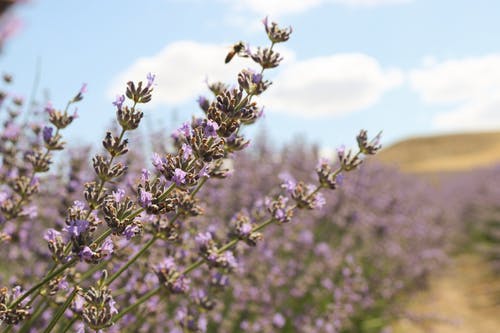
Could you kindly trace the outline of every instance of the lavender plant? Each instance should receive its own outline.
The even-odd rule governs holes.
[[[7,254],[2,265],[22,264],[9,275],[3,273],[0,295],[0,316],[3,331],[32,332],[214,332],[378,332],[398,310],[392,305],[400,292],[414,286],[445,259],[448,220],[435,200],[430,199],[431,190],[412,178],[397,174],[394,170],[372,165],[351,176],[350,171],[358,169],[366,156],[375,154],[380,148],[380,134],[370,141],[365,130],[357,134],[357,150],[340,149],[331,160],[321,159],[313,146],[294,144],[278,154],[263,142],[248,153],[249,141],[243,134],[244,128],[258,121],[263,111],[253,98],[264,93],[272,83],[264,77],[265,70],[278,67],[282,59],[274,47],[290,38],[292,28],[282,28],[266,19],[263,24],[271,46],[253,49],[241,42],[234,45],[224,61],[229,62],[236,56],[246,58],[259,66],[258,70],[244,69],[238,74],[236,87],[220,82],[208,84],[212,97],[200,97],[198,101],[204,117],[195,117],[174,132],[169,145],[160,146],[151,158],[127,138],[141,125],[143,114],[140,107],[154,98],[154,75],[148,74],[145,82],[128,82],[126,91],[113,102],[116,113],[116,125],[104,135],[101,151],[91,159],[92,171],[83,167],[82,153],[77,154],[47,182],[32,184],[38,176],[47,173],[53,151],[64,148],[59,132],[75,119],[68,111],[69,105],[82,99],[84,88],[73,98],[63,112],[48,108],[49,120],[54,128],[38,126],[23,144],[20,133],[29,133],[29,126],[14,126],[18,112],[8,112],[0,145],[2,154],[2,211],[5,243],[1,245]],[[28,186],[16,186],[11,180],[26,177]],[[38,217],[30,216],[28,207],[38,203]],[[35,191],[43,191],[46,195],[35,197]],[[142,162],[151,159],[151,166]]]

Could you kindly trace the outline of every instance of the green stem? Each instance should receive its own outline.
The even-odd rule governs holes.
[[[161,290],[159,286],[156,288],[151,290],[138,299],[135,303],[129,306],[113,317],[113,322],[117,322],[120,319],[125,315],[135,309],[140,305],[148,300],[155,295]]]
[[[76,286],[72,292],[67,299],[59,308],[55,314],[53,318],[47,327],[44,331],[44,333],[50,333],[66,310],[69,306],[76,295],[78,290]]]
[[[70,320],[59,332],[60,333],[66,333],[73,325],[78,319],[79,318],[75,316],[75,317]]]
[[[73,264],[76,260],[71,260],[56,270],[46,276],[39,282],[27,291],[8,307],[11,308],[11,309],[18,305],[31,294],[36,291],[44,285],[55,277],[57,276]]]
[[[157,236],[153,236],[143,247],[140,251],[136,253],[133,257],[129,259],[125,265],[124,265],[117,271],[104,282],[105,285],[109,285],[121,275],[132,264],[148,250],[154,243],[158,238]]]
[[[29,320],[25,322],[21,328],[18,333],[26,333],[32,328],[32,324],[44,313],[47,308],[49,308],[49,304],[47,301],[43,300],[42,301],[40,305],[37,310],[33,313]]]

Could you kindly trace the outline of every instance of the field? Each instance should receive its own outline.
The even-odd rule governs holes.
[[[405,310],[409,314],[408,318],[400,320],[393,326],[394,333],[475,333],[496,332],[500,327],[500,303],[498,297],[500,289],[500,280],[486,260],[477,254],[470,254],[470,249],[468,254],[460,253],[451,258],[451,262],[442,270],[437,272],[430,278],[425,290],[410,295],[406,301]],[[420,177],[436,182],[447,174],[470,171],[475,168],[486,168],[500,162],[500,132],[489,132],[485,133],[472,133],[408,139],[395,144],[381,151],[377,158],[386,163],[396,165],[406,172],[416,174]]]
[[[489,56],[483,62],[438,60],[422,49],[422,59],[410,59],[405,53],[398,67],[354,50],[335,55],[318,52],[334,37],[322,22],[350,25],[341,33],[373,33],[395,13],[384,6],[402,6],[396,15],[402,22],[411,19],[408,13],[425,13],[426,23],[433,10],[414,10],[410,6],[428,6],[425,1],[348,0],[336,1],[219,1],[171,1],[111,4],[103,1],[98,10],[90,6],[48,1],[33,6],[31,35],[21,35],[13,56],[1,54],[20,73],[1,72],[0,86],[0,333],[420,333],[500,333],[500,132],[461,133],[408,139],[385,148],[382,133],[404,129],[417,133],[429,125],[461,129],[462,118],[475,129],[494,124],[490,117],[499,100],[486,95],[500,87],[495,79],[483,79],[491,73],[499,75],[500,55]],[[266,16],[259,23],[259,36],[241,10],[261,14],[263,8],[285,10],[290,17],[314,8],[318,11],[303,34]],[[27,0],[0,0],[0,46],[7,45],[19,25],[10,19]],[[383,95],[396,101],[415,101],[403,118]],[[318,135],[319,144],[292,135],[293,128]],[[345,6],[340,22],[325,14],[330,6]],[[249,40],[223,44],[238,28]],[[375,53],[389,50],[375,38],[368,42]],[[40,52],[33,74],[25,63]],[[160,45],[173,32],[182,37]],[[409,120],[422,107],[429,114]],[[330,50],[352,50],[346,43]],[[250,129],[269,119],[259,132]],[[333,146],[332,134],[343,141]],[[420,67],[407,68],[409,63],[423,63]],[[291,49],[307,43],[304,51]],[[389,33],[402,33],[391,25]],[[90,83],[79,83],[88,74]]]

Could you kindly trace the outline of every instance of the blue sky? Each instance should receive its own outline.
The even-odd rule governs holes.
[[[1,70],[15,75],[15,92],[29,96],[39,60],[41,71],[40,88],[36,94],[41,100],[46,92],[55,105],[61,105],[78,90],[82,82],[88,83],[88,94],[79,107],[80,119],[65,133],[70,142],[99,143],[114,114],[111,103],[129,79],[143,79],[148,71],[156,73],[158,83],[151,106],[145,109],[149,123],[168,128],[175,127],[198,111],[195,98],[204,91],[203,79],[233,81],[239,68],[254,66],[250,62],[239,59],[229,66],[222,64],[229,45],[241,39],[252,46],[267,45],[260,20],[266,15],[283,25],[292,25],[294,30],[291,40],[280,48],[285,57],[284,65],[268,73],[274,83],[261,101],[265,105],[266,115],[263,123],[277,142],[284,143],[299,134],[328,148],[351,143],[358,130],[363,127],[374,133],[383,129],[385,144],[410,136],[469,130],[499,130],[500,123],[500,1],[490,0],[236,0],[77,1],[33,1],[18,7],[15,14],[24,21],[24,27],[4,48],[0,61]]]

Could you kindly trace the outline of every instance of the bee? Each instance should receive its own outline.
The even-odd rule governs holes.
[[[230,62],[235,55],[237,54],[241,56],[245,56],[246,55],[244,51],[245,51],[245,44],[241,41],[232,46],[231,49],[227,55],[225,59],[225,62],[226,64]]]

